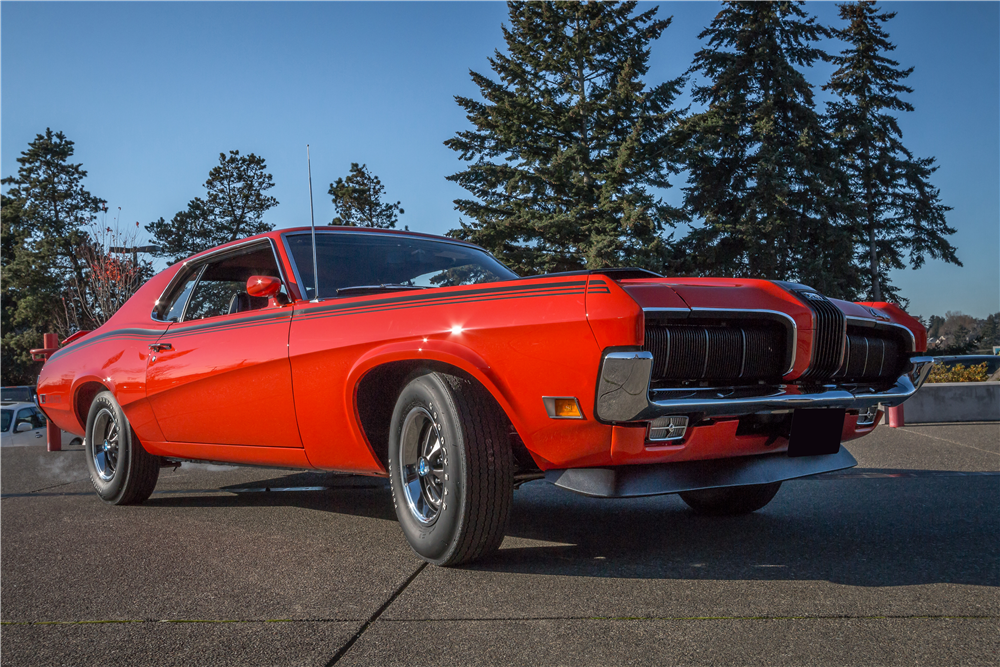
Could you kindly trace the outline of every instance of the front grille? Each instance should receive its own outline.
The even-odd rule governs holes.
[[[808,370],[800,377],[805,380],[820,380],[832,377],[841,366],[846,330],[846,318],[842,311],[828,300],[817,293],[803,290],[792,290],[814,313],[813,349],[811,361]]]
[[[787,369],[787,332],[779,325],[772,323],[741,323],[737,324],[685,325],[647,324],[645,331],[645,342],[643,349],[653,354],[652,380],[656,382],[669,381],[675,382],[709,380],[750,382],[768,379],[779,379]]]
[[[903,346],[898,337],[886,332],[857,329],[852,327],[848,332],[844,362],[836,377],[849,380],[868,381],[886,381],[895,380],[902,372],[902,367],[906,359]]]

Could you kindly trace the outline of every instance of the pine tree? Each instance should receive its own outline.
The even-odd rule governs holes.
[[[379,178],[370,172],[364,164],[352,163],[349,174],[346,178],[338,178],[335,183],[331,183],[328,193],[332,196],[332,201],[338,214],[329,225],[355,226],[379,228],[395,228],[399,214],[405,213],[398,201],[393,204],[381,202],[385,189]]]
[[[651,46],[671,21],[655,19],[656,8],[633,16],[636,3],[574,2],[508,3],[510,26],[502,28],[509,55],[497,51],[489,61],[498,81],[473,71],[469,72],[485,101],[455,97],[475,129],[462,131],[444,143],[469,164],[466,169],[447,178],[470,192],[473,198],[455,200],[457,210],[470,219],[450,234],[482,245],[515,270],[525,274],[574,269],[629,265],[661,269],[667,251],[661,233],[684,216],[653,193],[669,187],[668,175],[677,171],[667,133],[679,116],[671,107],[682,82],[678,78],[647,89],[644,83]]]
[[[847,195],[846,185],[835,170],[835,154],[814,105],[812,88],[799,69],[826,57],[813,43],[829,33],[794,2],[726,2],[709,27],[699,35],[708,45],[697,53],[689,73],[703,77],[703,83],[693,86],[693,99],[707,108],[683,122],[677,136],[684,147],[689,177],[685,200],[691,214],[703,220],[680,245],[675,268],[699,273],[803,281],[831,296],[852,297],[861,283],[851,260],[851,237],[841,218]]]
[[[86,298],[87,266],[80,251],[90,240],[85,228],[94,221],[105,202],[87,191],[82,183],[87,174],[80,164],[73,164],[74,144],[61,133],[47,128],[45,133],[37,135],[18,159],[20,165],[17,176],[3,179],[2,184],[12,186],[2,197],[2,277],[2,371],[4,384],[33,384],[40,364],[31,360],[28,350],[42,346],[42,334],[50,332],[67,335],[75,328],[91,328],[80,299]],[[68,290],[69,285],[85,286],[83,290]]]
[[[871,0],[855,3],[838,5],[840,17],[848,23],[847,27],[833,32],[849,46],[832,60],[838,68],[824,89],[832,91],[840,100],[828,103],[828,114],[843,160],[841,169],[849,176],[857,206],[853,218],[859,250],[858,263],[867,274],[868,293],[870,300],[899,299],[898,291],[889,283],[888,270],[904,268],[907,262],[914,268],[922,266],[927,255],[961,266],[954,247],[944,237],[956,231],[947,225],[945,214],[952,208],[941,204],[939,193],[928,181],[936,168],[934,158],[916,158],[902,145],[902,133],[894,114],[913,111],[913,106],[898,97],[913,90],[902,83],[914,69],[899,69],[899,63],[884,55],[895,49],[882,26],[895,16],[894,12],[880,12]]]
[[[263,221],[263,213],[278,204],[277,199],[264,193],[274,186],[272,175],[267,172],[265,160],[252,153],[242,156],[237,149],[227,154],[219,153],[219,164],[212,169],[204,186],[207,192],[205,199],[197,197],[190,201],[186,210],[178,212],[169,223],[162,218],[145,226],[164,256],[172,257],[173,262],[180,261],[191,255],[224,243],[272,230],[274,226]]]

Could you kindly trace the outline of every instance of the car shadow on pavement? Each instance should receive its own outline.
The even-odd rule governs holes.
[[[466,568],[479,571],[612,578],[735,580],[823,580],[853,586],[902,586],[941,583],[1000,587],[1000,518],[995,510],[1000,494],[996,476],[966,476],[956,471],[872,471],[873,478],[855,478],[847,485],[836,479],[789,482],[766,509],[744,517],[701,517],[690,510],[675,496],[612,500],[586,498],[540,482],[529,483],[516,493],[506,541],[498,553]],[[147,504],[173,507],[294,506],[306,509],[396,521],[386,480],[319,473],[300,473],[221,489],[235,495],[154,495]],[[918,484],[906,477],[928,477]]]

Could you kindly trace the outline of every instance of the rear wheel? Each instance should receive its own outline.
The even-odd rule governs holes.
[[[395,508],[403,532],[414,551],[423,559],[438,565],[451,566],[473,561],[497,550],[503,539],[512,502],[513,464],[506,419],[499,407],[485,389],[471,380],[441,373],[428,373],[411,381],[401,392],[392,417],[388,452],[390,479]]]
[[[781,482],[767,484],[720,488],[683,492],[679,494],[682,500],[699,514],[719,516],[748,514],[764,507],[773,499],[780,488]]]
[[[105,391],[98,394],[91,405],[87,422],[85,445],[86,458],[91,480],[99,496],[106,502],[118,505],[139,504],[147,499],[155,487],[159,472],[159,460],[145,451],[132,430],[123,411],[110,391]]]

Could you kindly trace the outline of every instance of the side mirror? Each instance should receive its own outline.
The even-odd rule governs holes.
[[[255,297],[264,297],[268,298],[273,297],[278,293],[282,285],[279,278],[267,276],[259,276],[255,275],[250,277],[247,282],[246,290],[249,295]]]
[[[28,431],[32,430],[32,426],[29,422],[25,421],[21,421],[16,424],[14,431],[14,433],[19,433]]]

